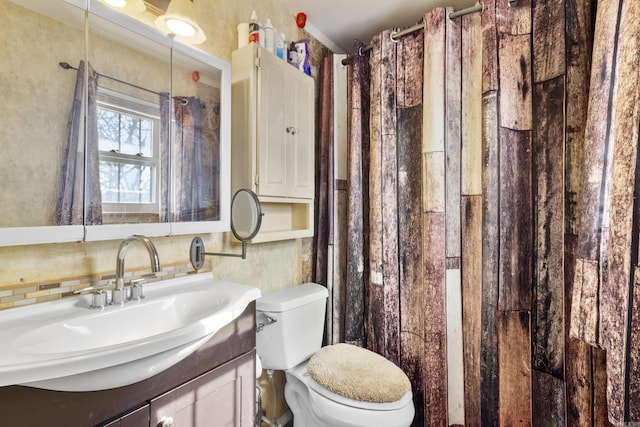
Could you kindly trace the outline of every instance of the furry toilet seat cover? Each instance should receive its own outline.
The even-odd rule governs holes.
[[[337,394],[354,400],[379,403],[394,402],[401,399],[411,388],[410,381],[403,371],[392,362],[373,352],[353,345],[341,343],[324,347],[312,356],[307,366],[307,370],[311,377],[319,384]]]

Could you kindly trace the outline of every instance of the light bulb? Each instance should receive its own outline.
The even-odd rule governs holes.
[[[174,34],[185,37],[191,37],[196,33],[196,29],[190,24],[182,20],[178,19],[168,19],[166,23],[167,26]]]

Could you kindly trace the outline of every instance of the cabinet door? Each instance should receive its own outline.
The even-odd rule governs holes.
[[[151,401],[151,418],[150,426],[175,427],[224,427],[239,426],[248,427],[253,426],[255,409],[255,353],[251,352],[209,372]]]
[[[291,79],[289,89],[286,93],[286,155],[288,167],[287,173],[288,193],[289,197],[304,198],[313,198],[315,186],[314,165],[314,90],[313,81],[301,72],[294,72]]]
[[[313,80],[269,52],[261,50],[258,71],[258,109],[257,114],[258,126],[257,139],[258,161],[257,194],[264,196],[314,198],[314,153]]]

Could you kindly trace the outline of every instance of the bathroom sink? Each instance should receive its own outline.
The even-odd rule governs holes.
[[[145,298],[141,301],[129,302],[123,306],[108,306],[104,309],[89,309],[91,295],[0,311],[0,386],[21,385],[63,391],[90,391],[124,386],[150,377],[170,367],[194,352],[221,328],[230,323],[242,313],[249,303],[260,296],[260,289],[215,279],[211,273],[192,275],[144,285]]]

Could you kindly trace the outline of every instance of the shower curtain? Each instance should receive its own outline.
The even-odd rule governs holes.
[[[445,18],[453,10],[438,9],[424,16],[426,32],[418,31],[396,40],[391,38],[393,30],[387,30],[371,39],[371,49],[366,56],[355,56],[349,67],[350,108],[349,113],[349,172],[347,192],[347,261],[344,341],[365,346],[401,366],[412,382],[416,412],[415,425],[446,425],[448,419],[464,423],[462,395],[458,394],[450,403],[458,409],[449,415],[446,395],[450,383],[462,389],[463,375],[445,375],[448,358],[462,370],[461,339],[460,329],[448,343],[447,328],[447,309],[451,308],[450,324],[461,323],[461,238],[460,215],[445,215],[447,209],[460,211],[461,189],[462,130],[461,126],[462,24]],[[469,140],[464,149],[479,153],[480,142],[479,133],[475,142]],[[475,95],[476,111],[480,106],[479,93]],[[356,41],[355,52],[359,52],[363,45]],[[457,352],[447,352],[447,344]],[[474,169],[480,170],[480,157]],[[482,78],[476,66],[477,79]]]
[[[638,248],[640,229],[637,200],[640,195],[640,172],[638,168],[638,140],[640,132],[640,83],[640,5],[637,1],[600,0],[598,4],[593,51],[593,72],[591,78],[591,90],[585,134],[585,158],[582,175],[578,253],[575,271],[575,283],[571,321],[571,335],[606,351],[607,382],[607,399],[610,420],[615,423],[640,420],[640,312],[639,271],[640,261]]]
[[[217,110],[213,102],[208,103],[197,97],[181,97],[174,97],[175,123],[175,138],[173,142],[173,161],[175,181],[174,187],[175,193],[175,221],[199,221],[219,219],[219,182],[217,178],[219,174],[219,135]]]
[[[599,0],[591,66],[596,2],[568,0],[486,0],[482,13],[447,20],[449,10],[437,9],[424,15],[425,30],[394,41],[389,30],[373,37],[371,51],[355,57],[348,66],[349,110],[348,180],[335,185],[335,195],[346,187],[345,220],[337,219],[336,234],[345,231],[347,244],[330,263],[344,264],[345,275],[337,280],[344,287],[332,295],[334,307],[344,307],[337,316],[342,340],[369,348],[397,363],[411,379],[416,409],[415,426],[545,425],[604,426],[623,421],[640,421],[638,294],[635,284],[640,228],[635,202],[640,194],[637,166],[639,62],[639,2],[627,0]],[[589,206],[592,185],[611,198],[610,229],[583,224],[584,212],[603,212]],[[616,135],[610,169],[593,159],[606,153],[601,138],[589,143],[591,119],[604,123]],[[582,250],[584,241],[595,241],[595,255],[608,254],[606,269]],[[588,289],[588,272],[594,280],[610,279],[595,294]],[[619,74],[613,85],[602,86],[597,79]],[[595,340],[579,331],[609,330]],[[364,44],[355,42],[354,52],[360,52]],[[610,185],[593,176],[608,177]],[[593,298],[580,300],[575,294]],[[598,299],[604,289],[609,295]]]

